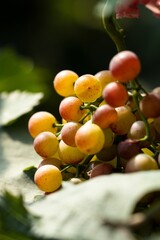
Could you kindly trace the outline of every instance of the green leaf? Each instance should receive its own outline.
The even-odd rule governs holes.
[[[90,240],[108,239],[113,240],[136,240],[135,236],[129,229],[119,226],[113,227],[109,224],[104,226],[105,221],[116,223],[118,222],[127,223],[131,217],[137,203],[140,199],[148,193],[156,191],[160,191],[160,171],[150,171],[146,172],[142,172],[130,174],[112,174],[108,176],[101,176],[72,187],[65,188],[55,193],[49,195],[43,199],[30,205],[28,209],[35,215],[39,216],[41,220],[33,222],[33,229],[36,235],[48,238],[55,237],[62,239],[77,239],[81,240],[85,239]]]
[[[28,90],[26,91],[37,92],[47,92],[48,85],[47,87],[46,82],[44,79],[48,79],[48,71],[45,70],[41,68],[41,69],[35,66],[32,60],[30,59],[25,58],[17,54],[13,49],[9,48],[5,48],[0,50],[0,92],[5,91],[9,91],[7,92],[13,91],[16,89],[20,89],[21,91]]]
[[[26,113],[30,112],[36,105],[38,105],[43,96],[43,93],[31,93],[23,91],[24,92],[18,91],[20,90],[16,90],[10,93],[2,92],[0,95],[0,126],[2,126],[10,124],[18,118]]]

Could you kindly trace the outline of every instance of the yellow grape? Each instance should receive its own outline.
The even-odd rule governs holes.
[[[103,90],[104,88],[108,83],[116,81],[118,79],[115,79],[111,73],[111,71],[107,70],[103,70],[98,72],[95,74],[95,77],[99,79],[100,83],[101,83],[102,89]]]
[[[75,95],[74,90],[74,83],[78,77],[78,75],[74,72],[70,70],[63,70],[59,72],[55,77],[53,81],[54,88],[58,94],[64,97],[71,96],[71,95]]]
[[[46,165],[44,165],[37,169],[34,176],[34,181],[40,190],[41,190],[48,193],[51,192],[53,192],[60,188],[60,187],[62,183],[62,176],[61,172],[57,167],[50,164]]]
[[[94,76],[90,74],[85,74],[80,77],[75,81],[74,88],[75,93],[79,99],[84,102],[93,102],[98,98],[101,96],[102,90],[101,84],[99,80]]]
[[[104,134],[102,130],[98,125],[91,123],[85,123],[84,125],[79,128],[75,136],[75,141],[77,146],[80,150],[86,154],[94,154],[100,151],[103,147],[105,142],[105,138]]]
[[[130,159],[127,163],[125,168],[125,172],[133,172],[137,171],[156,170],[158,169],[158,165],[155,159],[151,156],[147,154],[143,153],[140,153]]]
[[[35,150],[40,156],[44,158],[51,157],[55,154],[58,148],[58,145],[59,143],[57,138],[53,133],[45,131],[46,132],[42,132],[35,137],[33,144]]]
[[[53,132],[51,133],[56,133],[57,129],[57,128],[53,125],[57,123],[56,119],[51,113],[44,111],[40,111],[35,113],[30,117],[30,118],[28,122],[28,128],[30,135],[34,138],[40,133],[46,131]]]
[[[85,156],[85,154],[76,147],[72,147],[68,145],[62,140],[61,140],[59,144],[59,151],[58,149],[59,156],[63,163],[66,164],[76,164],[82,161]]]

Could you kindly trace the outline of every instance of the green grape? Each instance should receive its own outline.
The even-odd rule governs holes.
[[[53,81],[53,84],[54,88],[58,94],[64,97],[71,96],[71,95],[75,95],[74,90],[74,84],[76,80],[78,77],[78,75],[74,72],[70,70],[63,70],[59,72],[55,77]]]
[[[53,132],[51,133],[56,133],[57,129],[54,125],[55,123],[56,125],[57,121],[55,117],[50,113],[45,111],[41,111],[37,112],[31,116],[28,122],[28,128],[30,135],[34,138],[40,133],[46,131]]]
[[[57,167],[50,164],[46,164],[48,165],[44,165],[37,169],[34,176],[34,181],[40,190],[41,190],[47,193],[53,192],[60,188],[60,187],[62,183],[62,176],[61,172]]]
[[[98,125],[91,123],[85,123],[84,125],[79,128],[75,136],[75,139],[76,145],[80,150],[86,154],[94,154],[100,151],[103,147],[105,142],[105,138],[104,134],[102,130]]]
[[[131,107],[125,106],[120,106],[122,107],[117,107],[116,110],[118,115],[117,122],[112,124],[111,127],[112,131],[116,134],[119,135],[123,135],[128,133],[131,126],[135,121],[136,119],[135,115],[133,114],[130,108]]]
[[[125,168],[125,172],[129,173],[130,172],[142,171],[151,170],[156,170],[158,169],[158,165],[155,159],[151,156],[147,154],[143,153],[140,153],[136,155],[131,158],[127,163]]]
[[[100,97],[102,92],[102,89],[100,81],[94,76],[89,74],[84,74],[86,75],[83,75],[76,80],[74,85],[74,89],[76,96],[84,102],[92,102],[96,101],[96,99]]]
[[[35,150],[40,156],[44,158],[51,157],[55,154],[58,148],[58,145],[59,143],[57,138],[53,133],[45,131],[46,132],[42,132],[35,137],[33,144]]]
[[[63,99],[60,103],[59,108],[59,112],[62,118],[67,121],[73,121],[78,122],[85,114],[87,110],[86,109],[82,109],[79,107],[83,106],[83,102],[78,98],[74,96],[70,96]]]
[[[61,130],[61,137],[64,142],[68,145],[74,147],[76,146],[75,141],[75,135],[77,131],[77,130],[83,125],[77,122],[67,122],[63,127]]]
[[[85,155],[85,154],[76,147],[72,147],[68,145],[62,140],[61,140],[59,144],[59,151],[58,149],[59,156],[63,163],[66,164],[76,164],[80,162],[84,159]]]

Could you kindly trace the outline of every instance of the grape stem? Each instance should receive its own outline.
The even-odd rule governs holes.
[[[124,40],[124,32],[122,28],[121,29],[116,20],[115,19],[114,14],[113,16],[112,12],[113,11],[109,12],[108,11],[113,4],[113,0],[107,0],[104,6],[102,13],[102,21],[104,28],[108,34],[115,44],[118,52],[122,51],[126,49],[126,44]],[[115,7],[115,3],[114,2],[114,8],[113,6],[112,11]]]

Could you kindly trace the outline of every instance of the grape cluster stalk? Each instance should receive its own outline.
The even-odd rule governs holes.
[[[160,170],[160,88],[159,86],[147,92],[139,82],[138,78],[141,72],[141,61],[136,53],[125,49],[124,40],[121,34],[117,29],[111,17],[107,19],[107,26],[103,15],[103,23],[107,31],[115,43],[118,51],[111,59],[108,66],[104,69],[93,75],[88,73],[80,76],[72,70],[65,69],[56,74],[53,80],[53,88],[63,98],[59,105],[59,114],[62,121],[58,121],[54,115],[46,111],[40,111],[33,114],[28,121],[28,128],[30,135],[34,138],[33,145],[36,152],[40,157],[40,162],[35,173],[34,178],[35,184],[43,191],[48,193],[56,191],[63,185],[63,181],[70,181],[75,184],[103,175],[107,175],[118,172],[123,174],[141,171]]]

